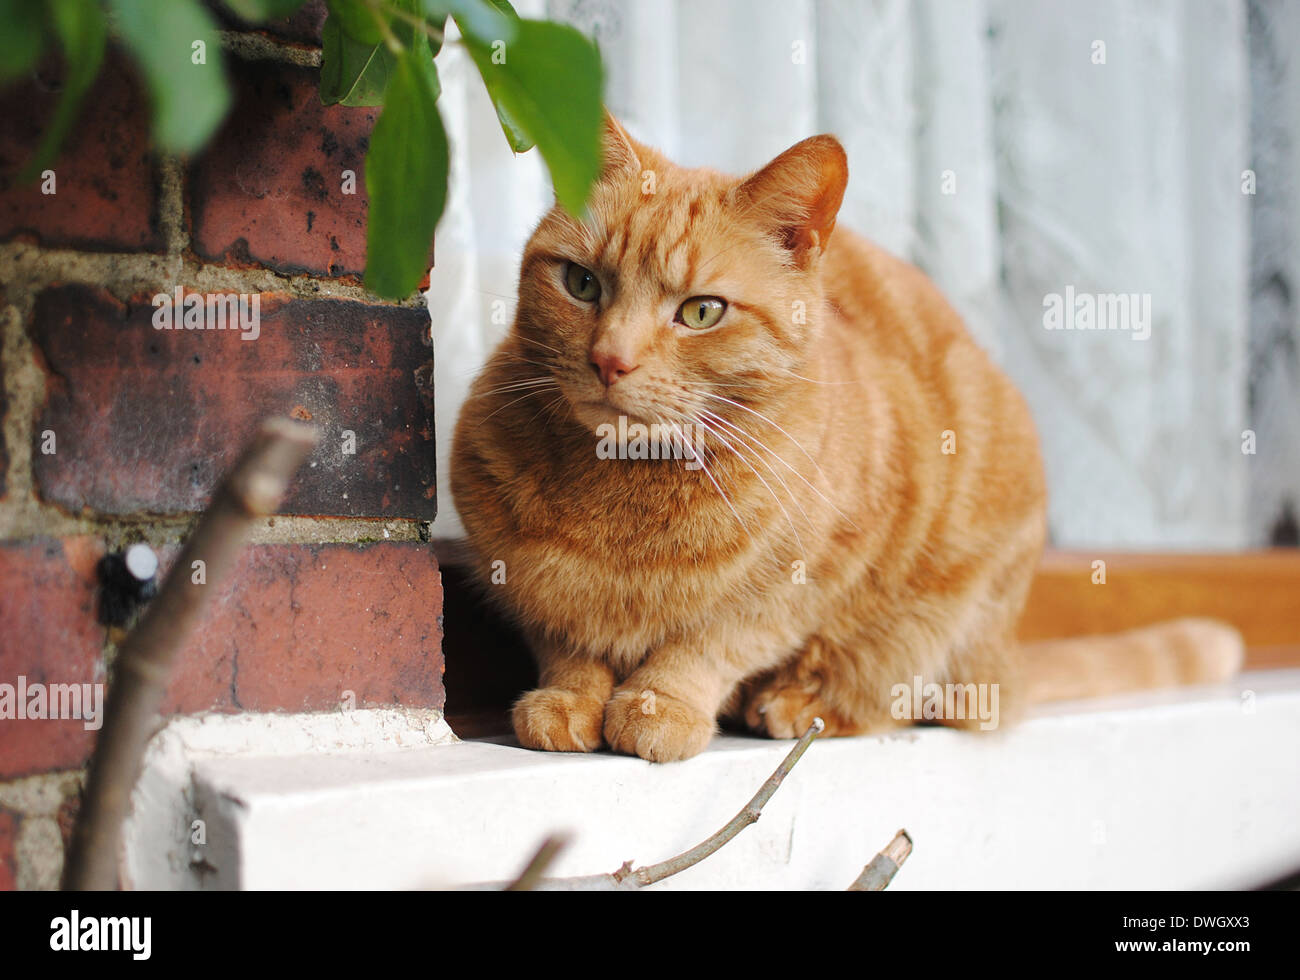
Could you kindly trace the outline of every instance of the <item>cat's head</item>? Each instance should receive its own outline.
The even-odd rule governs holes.
[[[822,298],[817,269],[833,228],[848,177],[844,150],[832,136],[817,136],[800,142],[753,175],[737,179],[710,170],[681,168],[631,138],[615,120],[607,118],[604,139],[604,168],[581,221],[557,206],[544,217],[524,251],[516,328],[523,356],[547,367],[581,423],[594,428],[623,416],[646,423],[698,422],[701,411],[730,414],[721,398],[752,405],[793,383],[815,339]]]

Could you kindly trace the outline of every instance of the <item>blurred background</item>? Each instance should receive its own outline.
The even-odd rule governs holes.
[[[1300,488],[1300,336],[1295,292],[1300,276],[1300,1],[1290,0],[801,0],[517,0],[519,13],[571,22],[598,40],[607,69],[607,104],[632,132],[680,162],[744,174],[809,134],[833,132],[848,150],[851,178],[839,221],[919,265],[934,279],[1026,395],[1037,419],[1049,472],[1051,543],[1058,548],[1210,550],[1296,544]],[[437,360],[438,432],[450,434],[468,385],[513,318],[518,259],[527,236],[553,198],[538,154],[511,155],[481,83],[463,50],[450,45],[440,57],[443,112],[453,141],[452,194],[439,232],[429,302]],[[1044,298],[1074,292],[1150,294],[1151,334],[1139,342],[1130,332],[1045,330]],[[433,534],[442,539],[463,534],[449,494],[443,496]],[[438,439],[440,480],[446,479],[449,438]]]

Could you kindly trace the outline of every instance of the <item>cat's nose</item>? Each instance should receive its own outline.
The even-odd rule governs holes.
[[[637,365],[628,362],[616,353],[598,353],[593,351],[591,357],[591,365],[601,380],[607,387],[612,385],[636,369]]]

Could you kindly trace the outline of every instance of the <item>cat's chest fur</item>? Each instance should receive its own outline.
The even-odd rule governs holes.
[[[684,460],[597,460],[594,439],[546,444],[539,440],[484,473],[492,514],[476,511],[472,518],[484,568],[502,561],[494,586],[523,622],[567,642],[633,664],[649,649],[728,616],[756,614],[772,604],[770,592],[781,558],[774,552],[771,531],[762,524],[767,515],[750,509],[736,515],[721,501],[706,471],[688,468]]]

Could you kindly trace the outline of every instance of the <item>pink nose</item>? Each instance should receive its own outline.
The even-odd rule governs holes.
[[[607,387],[612,385],[636,369],[637,365],[630,363],[615,353],[598,353],[593,351],[591,358],[591,364],[602,381]]]

